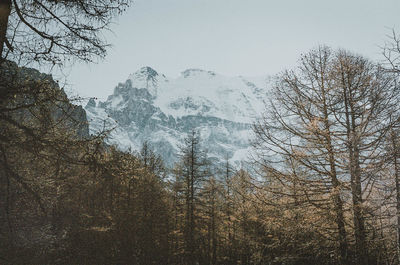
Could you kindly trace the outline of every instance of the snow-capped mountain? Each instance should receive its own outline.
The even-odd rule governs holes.
[[[168,78],[149,67],[144,67],[129,76],[127,81],[116,86],[112,95],[104,102],[96,102],[92,99],[85,107],[88,116],[90,131],[94,133],[105,128],[115,127],[108,139],[109,144],[114,144],[123,149],[139,150],[144,141],[149,141],[157,153],[161,154],[169,166],[177,160],[177,154],[185,136],[194,129],[200,132],[203,147],[208,151],[208,157],[217,161],[224,161],[227,157],[233,162],[238,162],[246,158],[249,147],[249,138],[251,134],[251,125],[256,117],[262,113],[267,94],[267,85],[266,78],[227,77],[213,72],[196,69],[184,70],[178,78]]]

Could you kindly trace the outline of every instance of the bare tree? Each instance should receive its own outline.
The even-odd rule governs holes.
[[[397,255],[398,263],[400,263],[400,176],[398,160],[400,155],[398,139],[399,139],[398,128],[393,128],[389,137],[388,138],[390,154],[389,155],[393,168],[393,175],[395,182],[395,199],[397,222],[397,243],[396,241]],[[389,39],[386,43],[382,50],[383,55],[385,59],[384,64],[387,71],[394,73],[400,76],[400,40],[399,36],[393,28],[392,33],[388,37]]]
[[[333,93],[331,81],[329,75],[333,55],[330,49],[326,47],[321,47],[301,56],[300,66],[296,71],[286,71],[278,79],[274,91],[274,99],[271,103],[271,107],[260,121],[253,127],[257,137],[254,146],[259,155],[260,161],[269,178],[277,178],[288,185],[293,185],[291,195],[297,203],[302,200],[306,200],[310,203],[322,207],[329,207],[320,197],[324,194],[331,194],[331,202],[334,208],[339,246],[340,263],[346,264],[348,247],[344,216],[343,202],[341,196],[343,185],[339,179],[336,161],[339,155],[339,151],[335,142],[335,133],[333,129],[336,125],[331,108],[337,100]],[[286,173],[282,171],[283,167],[287,167]],[[282,190],[274,190],[282,194]]]
[[[356,257],[358,264],[368,264],[363,193],[371,190],[372,185],[380,176],[379,169],[385,161],[383,157],[384,151],[382,147],[385,137],[397,121],[392,118],[397,106],[398,98],[395,79],[391,74],[360,56],[344,51],[332,52],[325,46],[301,56],[300,66],[295,70],[286,72],[280,76],[274,89],[274,97],[263,119],[254,126],[256,137],[254,144],[261,165],[269,178],[275,178],[283,185],[297,186],[289,195],[302,200],[306,199],[308,203],[327,210],[331,207],[324,198],[329,193],[335,216],[339,246],[340,263],[346,263],[348,246],[346,233],[343,197],[350,186],[351,193],[356,246]],[[281,189],[273,191],[283,193]]]
[[[396,79],[394,75],[386,71],[381,66],[373,64],[364,58],[345,51],[338,51],[333,72],[335,79],[335,87],[341,94],[341,100],[337,106],[336,119],[343,128],[341,139],[347,151],[347,166],[344,164],[344,170],[349,172],[353,206],[353,218],[355,233],[357,257],[359,264],[368,264],[368,249],[366,239],[365,217],[364,192],[372,190],[374,182],[381,177],[381,170],[387,162],[383,145],[386,137],[388,137],[392,129],[398,125],[397,111],[399,98]]]

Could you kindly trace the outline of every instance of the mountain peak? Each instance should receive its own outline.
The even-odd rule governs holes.
[[[145,75],[149,77],[154,77],[158,75],[157,71],[152,68],[148,66],[146,66],[141,68],[135,73]]]
[[[152,68],[148,66],[146,66],[141,68],[133,74],[129,75],[128,80],[130,80],[132,85],[132,87],[142,89],[140,88],[144,88],[147,89],[152,96],[155,97],[157,96],[157,89],[159,81],[163,82],[167,79],[164,75],[160,75],[157,71]]]
[[[149,80],[157,78],[159,75],[157,71],[152,68],[148,66],[144,66],[146,67],[142,67],[138,70],[130,75],[129,78],[130,79]]]
[[[95,108],[96,106],[96,102],[94,98],[90,98],[85,108],[91,108],[89,107]]]
[[[186,70],[181,73],[185,79],[186,78],[192,76],[196,76],[201,74],[205,74],[211,76],[215,76],[216,74],[216,73],[212,71],[208,71],[201,69],[195,68],[191,68]]]

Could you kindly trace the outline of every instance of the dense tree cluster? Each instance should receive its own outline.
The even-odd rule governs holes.
[[[245,250],[241,247],[248,244],[248,224],[251,215],[248,211],[252,206],[247,196],[252,193],[248,185],[249,176],[245,171],[235,172],[228,163],[222,172],[215,171],[207,160],[205,152],[201,148],[199,135],[195,132],[187,137],[182,146],[180,161],[172,171],[166,169],[159,155],[155,154],[146,142],[139,153],[123,152],[103,143],[106,132],[95,135],[88,135],[86,118],[82,109],[72,104],[51,77],[32,69],[17,67],[14,63],[4,62],[2,66],[1,80],[2,98],[1,104],[0,165],[0,258],[2,264],[213,264],[221,263],[228,264],[237,261],[250,263],[253,249],[249,245]]]

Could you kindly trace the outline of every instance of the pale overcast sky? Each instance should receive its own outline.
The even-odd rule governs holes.
[[[120,16],[112,28],[113,34],[106,34],[108,40],[113,46],[109,51],[105,61],[93,65],[77,64],[68,72],[68,81],[73,89],[83,96],[91,96],[104,99],[112,92],[117,83],[125,81],[130,73],[134,72],[143,66],[150,66],[160,73],[173,77],[178,76],[181,71],[190,68],[200,68],[231,76],[240,75],[248,76],[271,75],[295,65],[301,53],[305,52],[320,44],[326,44],[335,48],[345,48],[373,59],[381,59],[379,46],[383,45],[392,27],[400,31],[400,0],[237,0],[136,0],[127,12]]]

